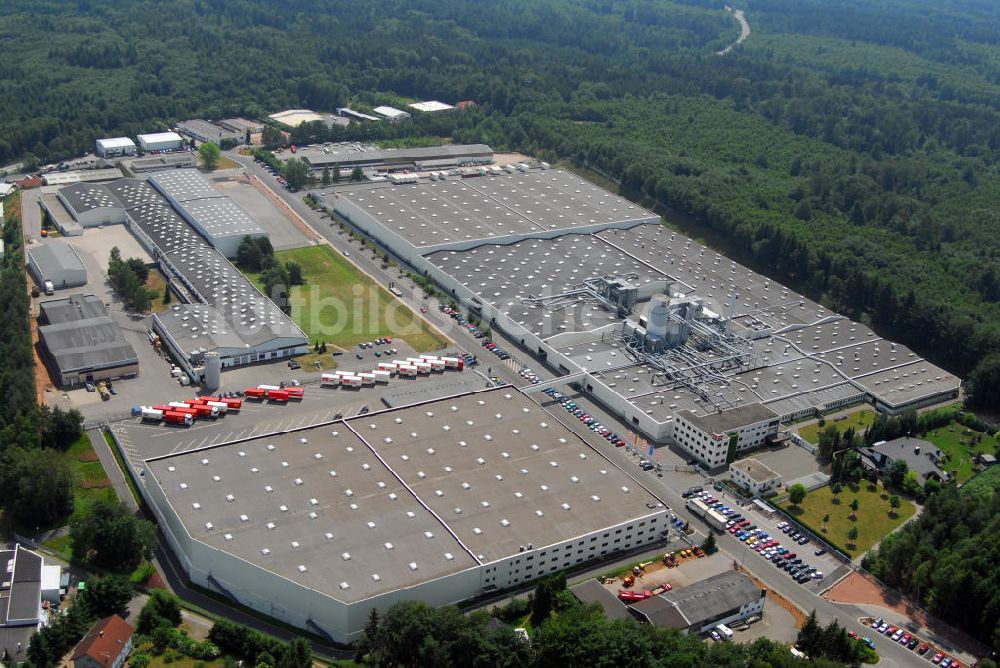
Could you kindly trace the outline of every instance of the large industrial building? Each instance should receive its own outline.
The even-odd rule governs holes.
[[[73,387],[100,380],[135,377],[139,372],[138,359],[134,349],[126,340],[117,322],[109,316],[102,300],[94,295],[75,295],[67,299],[45,301],[40,304],[39,329],[42,356],[49,368],[51,377],[62,387]]]
[[[44,285],[46,281],[50,281],[55,289],[61,289],[80,286],[87,284],[87,270],[82,260],[73,247],[64,241],[56,239],[49,239],[38,245],[28,247],[26,252],[27,266],[39,285]]]
[[[493,160],[493,151],[488,145],[450,145],[431,147],[361,151],[328,152],[321,148],[305,148],[298,151],[298,155],[312,170],[320,170],[325,167],[341,169],[352,169],[356,167],[395,171],[405,169],[421,171],[426,168],[441,169],[466,165],[490,164]]]
[[[106,185],[79,184],[59,190],[57,202],[80,232],[84,226],[123,222],[159,265],[184,302],[153,316],[153,327],[192,380],[200,380],[205,372],[206,352],[217,353],[224,368],[290,357],[308,352],[308,341],[304,333],[225,258],[234,254],[243,236],[266,236],[266,232],[229,198],[220,193],[196,170],[176,170],[158,173],[145,180],[123,178]],[[29,263],[61,279],[53,282],[58,288],[66,274],[52,258],[52,251],[34,252],[59,242],[50,241],[29,251]],[[58,362],[58,368],[67,369],[68,379],[76,369],[89,369],[94,366]],[[75,374],[87,380],[92,370]]]
[[[245,138],[245,134],[239,131],[233,130],[202,119],[191,119],[177,124],[177,131],[203,142],[212,142],[219,144],[224,140],[230,140],[236,142],[242,142]]]
[[[508,588],[587,561],[665,540],[670,511],[652,493],[531,400],[513,388],[496,388],[359,416],[301,430],[148,459],[140,483],[172,547],[192,581],[268,615],[343,643],[358,638],[373,607],[381,612],[399,600],[421,600],[433,605],[449,604]]]
[[[326,207],[439,285],[456,300],[564,376],[559,382],[572,382],[654,442],[681,442],[678,425],[702,423],[708,430],[686,431],[690,457],[711,468],[722,467],[738,452],[780,440],[777,424],[862,402],[892,414],[956,398],[961,381],[900,345],[881,338],[865,325],[851,321],[661,225],[658,216],[566,172],[541,168],[502,170],[496,167],[390,183],[342,184],[324,193]]]
[[[240,207],[233,200],[219,192],[200,172],[193,168],[160,172],[150,175],[148,182],[167,199],[174,209],[218,251],[227,257],[234,257],[241,242],[245,236],[256,237],[267,236],[266,231]]]

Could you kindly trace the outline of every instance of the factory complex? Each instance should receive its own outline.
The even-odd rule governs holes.
[[[153,316],[153,327],[191,379],[197,381],[203,377],[206,352],[218,353],[223,367],[237,366],[306,353],[308,341],[302,331],[229,262],[243,238],[268,236],[265,230],[235,202],[218,191],[201,173],[193,169],[178,169],[151,174],[147,179],[120,178],[107,184],[77,183],[63,187],[46,205],[54,219],[71,223],[82,232],[82,228],[123,223],[164,272],[183,302]],[[65,250],[51,240],[28,254],[38,280],[51,280],[56,286],[85,284],[87,271],[68,245]]]
[[[146,459],[146,475],[138,480],[174,550],[193,582],[231,597],[256,610],[340,642],[358,638],[373,607],[382,612],[398,600],[415,599],[439,606],[498,591],[615,552],[629,550],[665,540],[670,512],[658,498],[524,394],[508,386],[422,402],[291,431]]]
[[[556,383],[572,382],[652,441],[675,443],[708,468],[722,467],[738,453],[780,440],[779,423],[865,402],[894,414],[957,397],[961,381],[901,346],[660,224],[658,216],[566,172],[540,168],[466,170],[460,175],[341,186],[323,196],[327,208],[436,283],[490,326],[501,331],[562,376]]]

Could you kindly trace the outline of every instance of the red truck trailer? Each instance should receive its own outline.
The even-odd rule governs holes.
[[[247,388],[245,391],[245,395],[247,398],[258,399],[264,400],[267,395],[267,391],[263,389],[257,388]]]
[[[266,396],[269,401],[283,402],[287,402],[290,396],[288,390],[282,389],[270,390],[270,389],[266,391]]]
[[[193,421],[192,415],[178,411],[171,410],[163,413],[164,422],[179,424],[186,426],[190,426]]]
[[[291,386],[289,387],[285,387],[284,390],[288,395],[292,399],[300,399],[304,398],[304,388],[296,386]]]

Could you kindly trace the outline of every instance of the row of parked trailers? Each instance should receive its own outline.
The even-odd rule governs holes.
[[[133,409],[143,420],[157,422],[164,422],[189,426],[197,419],[202,418],[214,419],[226,414],[230,411],[239,411],[242,405],[242,400],[237,398],[206,396],[150,406],[143,406]]]
[[[259,385],[254,388],[248,388],[244,391],[244,395],[250,399],[266,400],[281,403],[285,403],[292,399],[300,400],[304,398],[304,388],[297,386],[291,386],[285,387],[270,385]]]
[[[329,386],[361,387],[366,386],[372,386],[378,383],[387,383],[394,374],[403,377],[415,377],[419,375],[427,375],[433,372],[442,372],[447,369],[460,371],[464,369],[464,361],[454,357],[439,357],[431,355],[422,355],[401,360],[385,361],[379,362],[376,369],[370,372],[337,371],[321,375],[321,384]]]

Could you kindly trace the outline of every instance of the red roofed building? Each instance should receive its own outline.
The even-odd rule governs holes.
[[[132,636],[134,629],[118,615],[112,615],[97,622],[75,648],[72,657],[73,665],[77,668],[122,668],[132,648]]]
[[[478,106],[476,102],[471,100],[458,101],[455,106],[459,109],[463,110],[468,109],[474,108]]]
[[[22,190],[37,188],[42,185],[42,178],[38,176],[32,176],[30,177],[26,177],[16,181],[15,184]]]

